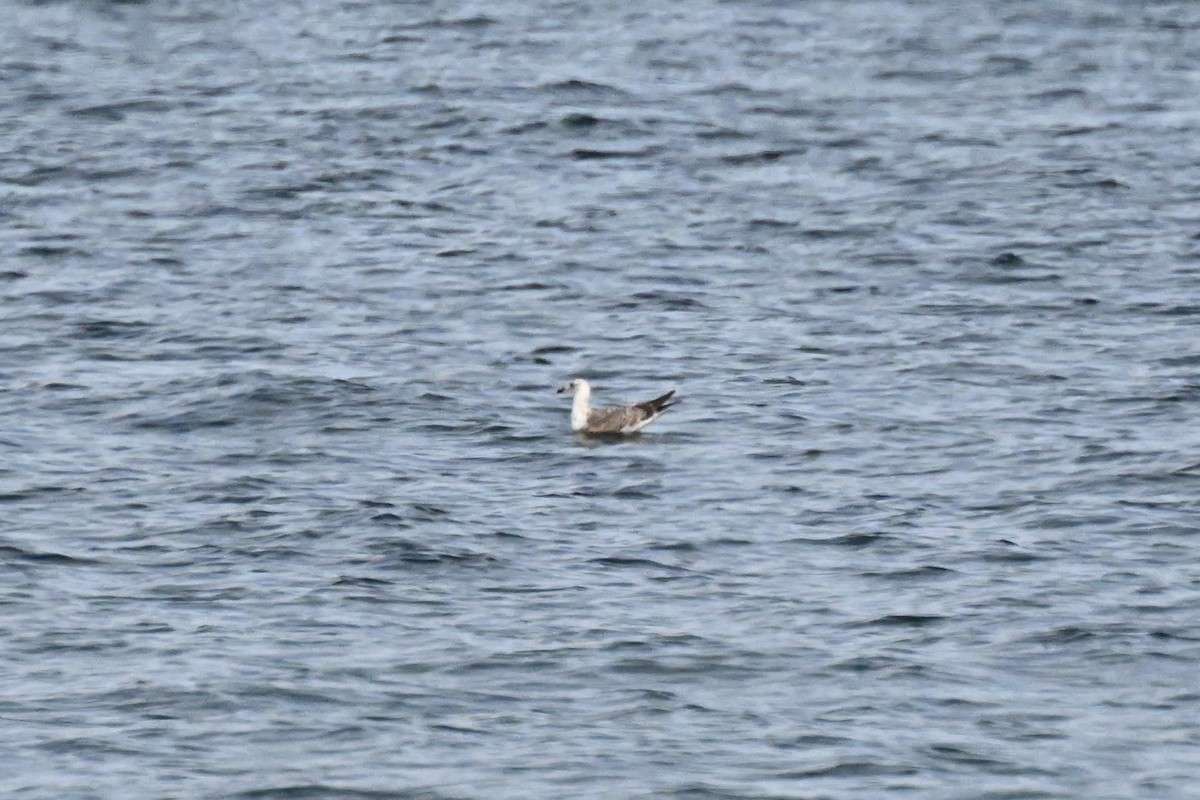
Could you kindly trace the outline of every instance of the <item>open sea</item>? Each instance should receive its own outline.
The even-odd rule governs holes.
[[[1200,3],[1145,0],[530,2],[0,0],[0,796],[10,800],[1177,800],[1200,798]],[[560,384],[586,376],[600,405],[649,398],[676,387],[683,402],[635,438],[601,442],[572,435]]]

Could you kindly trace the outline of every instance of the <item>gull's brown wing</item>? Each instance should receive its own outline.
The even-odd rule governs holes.
[[[676,391],[672,390],[658,398],[633,405],[595,409],[590,412],[585,432],[601,434],[606,433],[622,433],[656,417],[675,404],[669,401]]]
[[[629,426],[634,424],[647,416],[636,406],[625,406],[594,409],[590,411],[585,431],[591,433],[619,433]]]

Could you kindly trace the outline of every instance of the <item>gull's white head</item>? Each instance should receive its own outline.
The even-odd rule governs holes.
[[[575,378],[564,385],[557,390],[559,394],[568,392],[575,393],[575,392],[586,393],[590,393],[590,387],[587,381],[581,378]]]

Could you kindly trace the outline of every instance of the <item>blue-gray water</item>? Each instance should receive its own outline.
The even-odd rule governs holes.
[[[1181,2],[560,2],[5,2],[0,40],[0,793],[6,798],[426,798],[1197,798],[1200,788],[1200,5]],[[591,378],[600,401],[641,399],[677,386],[684,402],[632,442],[584,442],[568,432],[568,403],[552,389],[576,374]]]

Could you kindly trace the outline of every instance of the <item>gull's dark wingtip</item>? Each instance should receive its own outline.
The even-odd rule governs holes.
[[[679,402],[678,399],[671,399],[674,395],[673,389],[660,397],[656,397],[649,403],[655,408],[667,408]]]
[[[651,413],[660,413],[678,403],[678,399],[671,400],[677,391],[673,389],[658,397],[641,404],[642,407],[646,407],[650,409]]]

